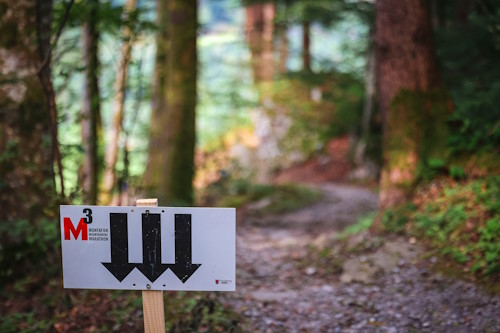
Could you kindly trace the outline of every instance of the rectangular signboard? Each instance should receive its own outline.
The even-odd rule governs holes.
[[[236,225],[234,208],[125,207],[89,206],[61,206],[60,216],[64,288],[98,289],[167,290],[234,291],[236,282],[235,277],[235,233]]]

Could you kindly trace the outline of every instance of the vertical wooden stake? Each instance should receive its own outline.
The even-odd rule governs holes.
[[[143,308],[144,322],[145,333],[165,333],[165,319],[164,306],[163,291],[151,290],[143,290],[142,293]],[[158,199],[138,199],[136,202],[136,206],[141,207],[158,207]]]

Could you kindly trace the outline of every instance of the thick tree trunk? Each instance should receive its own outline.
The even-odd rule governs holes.
[[[167,90],[167,76],[168,64],[167,59],[169,40],[168,22],[169,18],[166,1],[157,0],[157,22],[158,30],[156,36],[156,43],[157,47],[155,63],[153,89],[152,108],[152,112],[150,124],[150,134],[149,155],[144,180],[144,186],[148,196],[154,197],[158,197],[161,189],[165,187],[165,179],[162,169],[166,164],[166,154],[164,150],[167,144],[167,136],[165,132],[165,128],[168,121],[166,108]],[[159,198],[160,204],[168,205],[163,198]]]
[[[310,45],[310,22],[306,21],[302,21],[302,37],[303,47],[302,54],[303,70],[309,72],[311,71],[311,66]]]
[[[196,47],[197,21],[197,0],[172,0],[166,2],[166,8],[159,0],[158,17],[165,17],[169,19],[166,27],[160,28],[159,35],[156,74],[157,95],[155,101],[152,123],[149,159],[145,180],[145,184],[149,194],[156,197],[165,204],[172,205],[190,205],[193,201],[193,192],[192,183],[194,175],[195,121],[197,65],[197,51]]]
[[[432,147],[425,142],[431,138],[447,135],[444,119],[449,111],[447,95],[443,91],[437,66],[434,47],[431,21],[428,2],[419,0],[378,0],[375,5],[376,15],[376,35],[375,39],[376,53],[378,96],[384,124],[383,158],[384,158],[381,179],[380,207],[384,208],[397,205],[407,200],[417,180],[417,166],[424,161],[426,157],[432,154]],[[444,141],[442,137],[432,145],[435,151]]]
[[[105,162],[106,163],[103,178],[101,194],[101,202],[105,204],[110,202],[112,192],[116,182],[115,167],[118,159],[119,141],[123,126],[125,94],[126,90],[128,69],[131,57],[131,51],[133,42],[132,37],[132,32],[128,26],[124,26],[121,33],[123,40],[121,51],[121,57],[115,78],[115,95],[113,101],[113,120],[111,128],[110,139],[106,149]],[[137,0],[127,0],[124,9],[124,16],[128,16],[129,13],[135,10]]]
[[[254,163],[255,165],[255,174],[257,181],[262,182],[269,181],[271,176],[272,153],[269,151],[275,151],[277,146],[276,139],[269,127],[271,120],[274,116],[271,108],[273,95],[273,81],[276,66],[273,57],[273,36],[274,32],[275,4],[268,1],[268,3],[257,3],[246,7],[246,35],[251,55],[251,63],[254,81],[259,94],[259,107],[253,110],[254,128],[267,128],[268,130],[260,131],[257,135],[260,143],[257,149]]]
[[[255,82],[258,86],[262,83],[271,82],[274,76],[273,45],[274,18],[275,16],[275,5],[271,3],[264,3],[262,4],[256,4],[246,7],[246,30],[247,38],[252,56],[252,66]]]
[[[0,0],[0,142],[0,220],[5,221],[27,219],[34,222],[52,206],[55,194],[51,141],[49,105],[44,92],[44,88],[38,76],[44,58],[50,46],[50,26],[52,19],[52,1],[22,1]]]
[[[98,151],[100,115],[100,100],[98,82],[98,72],[99,68],[98,57],[98,45],[99,35],[97,29],[97,18],[98,0],[91,0],[89,4],[90,8],[90,12],[83,31],[83,44],[84,62],[86,67],[84,79],[83,94],[82,119],[82,144],[84,148],[85,154],[81,172],[81,179],[83,191],[84,202],[90,204],[97,204],[98,186],[99,162]]]

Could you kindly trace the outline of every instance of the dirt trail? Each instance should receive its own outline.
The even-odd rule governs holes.
[[[322,201],[294,213],[260,217],[248,213],[238,220],[237,235],[237,292],[222,295],[222,301],[233,307],[246,318],[250,326],[247,330],[253,332],[500,332],[500,297],[490,296],[475,285],[430,272],[415,254],[418,250],[418,244],[410,245],[405,239],[394,239],[385,243],[383,250],[371,255],[350,258],[344,269],[371,261],[382,262],[389,269],[378,271],[364,282],[341,283],[339,273],[320,274],[313,264],[308,265],[310,249],[315,243],[320,248],[332,240],[337,231],[355,222],[358,216],[376,209],[377,195],[363,188],[334,184],[324,184],[319,187],[325,193]],[[393,249],[399,249],[397,260],[391,257]],[[353,277],[345,279],[345,271],[342,280],[351,281]],[[354,279],[360,274],[353,270]],[[377,257],[377,253],[385,254]]]

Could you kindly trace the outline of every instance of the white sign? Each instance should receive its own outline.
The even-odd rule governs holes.
[[[235,291],[235,208],[203,208],[79,206],[61,206],[60,210],[63,274],[65,288],[97,289],[166,290],[228,291]]]

